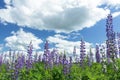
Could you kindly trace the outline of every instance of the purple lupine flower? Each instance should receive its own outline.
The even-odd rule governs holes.
[[[23,68],[25,63],[25,59],[24,55],[20,56],[19,56],[17,60],[16,58],[14,65],[15,63],[15,68],[18,69],[22,69]]]
[[[24,67],[25,65],[25,56],[23,56],[25,55],[21,56],[21,66]]]
[[[31,60],[33,48],[32,41],[31,41],[28,47],[28,51],[27,49],[28,53],[28,59]]]
[[[64,60],[63,67],[63,71],[64,75],[66,75],[70,72],[69,69],[69,64],[68,60]]]
[[[85,60],[85,51],[86,53],[85,48],[85,43],[81,38],[80,50],[80,66],[82,66],[82,68]]]
[[[28,53],[28,60],[26,60],[26,67],[27,69],[32,67],[32,54],[33,48],[32,41],[31,41],[28,47],[28,51],[27,49]]]
[[[100,63],[100,58],[99,47],[100,46],[96,45],[96,62],[99,63]]]
[[[107,39],[106,43],[107,47],[107,58],[109,63],[111,59],[113,63],[113,59],[116,57],[117,53],[116,55],[117,52],[116,51],[115,38],[115,32],[113,30],[113,26],[112,21],[113,23],[112,16],[110,13],[107,17],[106,24],[106,30],[107,34],[106,32]]]
[[[14,78],[13,76],[14,80],[17,80],[18,79],[19,71],[19,70],[23,68],[24,64],[24,56],[20,56],[22,57],[18,57],[17,61],[16,59],[15,61],[14,65],[15,63],[14,72]]]
[[[15,65],[14,72],[13,76],[14,74],[13,79],[13,80],[17,80],[18,79],[19,71],[19,64],[17,60],[15,60]]]
[[[42,62],[44,63],[44,68],[47,69],[48,69],[48,58],[46,54],[43,54]]]
[[[18,65],[17,63],[17,65],[19,69],[23,68],[24,64],[24,56],[21,57],[20,56],[17,60]]]
[[[25,66],[26,64],[26,69],[32,68],[32,62],[30,60],[26,60],[25,64],[26,62]]]
[[[66,75],[70,72],[69,69],[70,68],[68,60],[66,59],[66,55],[64,53],[63,58],[63,62],[62,63],[63,67],[63,71],[64,75]]]
[[[43,53],[44,57],[42,58],[46,59],[46,62],[49,55],[49,46],[48,41],[46,41],[44,47],[44,55]]]
[[[45,63],[47,68],[52,68],[52,63],[51,54],[49,50],[46,55],[47,55],[46,58],[46,62]]]
[[[56,49],[53,49],[52,53],[51,51],[51,55],[53,63],[55,62],[55,55],[58,54]]]
[[[115,60],[117,57],[117,53],[116,40],[115,41],[116,37],[115,32],[113,30],[113,26],[112,21],[113,23],[112,19],[112,15],[110,14],[109,14],[107,19],[106,22],[107,20],[106,25],[106,29],[107,35],[106,33],[107,39],[106,43],[107,47],[107,58],[109,63],[110,61],[111,60],[113,67],[115,70],[119,70],[118,69],[115,63],[116,63],[116,60]]]
[[[48,41],[46,41],[44,47],[44,54],[42,55],[45,55],[46,59],[46,61],[48,61],[48,57],[50,54]]]
[[[51,53],[48,58],[48,65],[51,70],[53,66],[53,61]]]
[[[62,62],[63,60],[62,64],[64,64],[64,62],[66,59],[66,55],[64,53],[63,58]]]
[[[49,45],[47,40],[44,47],[44,52],[43,56],[44,54],[43,58],[45,65],[45,69],[50,68],[52,68],[53,63],[52,58],[51,52],[49,50]]]

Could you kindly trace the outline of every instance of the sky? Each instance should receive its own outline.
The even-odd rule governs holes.
[[[43,51],[45,42],[47,39],[49,42],[49,47],[52,51],[53,48],[57,48],[61,52],[65,50],[66,52],[71,53],[73,52],[74,45],[77,49],[77,53],[79,53],[80,40],[83,39],[86,45],[86,49],[88,52],[90,47],[94,47],[97,44],[101,44],[105,42],[106,38],[106,21],[107,15],[111,13],[113,17],[113,21],[114,31],[116,32],[120,32],[120,0],[0,0],[0,51],[6,51],[10,49],[15,50],[21,50],[25,51],[30,42],[31,41],[32,41],[34,50]]]

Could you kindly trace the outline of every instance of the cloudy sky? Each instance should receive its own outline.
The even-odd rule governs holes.
[[[86,44],[86,48],[89,48],[89,46],[93,46],[93,48],[96,43],[103,43],[106,39],[105,25],[107,15],[110,13],[113,15],[113,21],[114,29],[117,33],[118,32],[120,31],[120,0],[0,0],[0,50],[2,51],[9,50],[10,48],[14,50],[26,50],[27,46],[30,42],[31,40],[33,43],[34,49],[42,51],[43,50],[45,41],[48,40],[50,44],[49,48],[57,48],[62,51],[62,50],[66,50],[69,54],[73,51],[73,47],[76,46],[77,48],[78,53],[79,51],[80,39],[82,38],[85,40]]]

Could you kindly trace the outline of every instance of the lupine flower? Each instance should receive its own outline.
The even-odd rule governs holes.
[[[30,60],[26,60],[25,64],[26,62],[26,69],[32,68],[32,62]]]
[[[64,53],[63,57],[63,61],[62,64],[64,64],[64,62],[66,59],[66,55]]]
[[[63,60],[63,64],[62,62],[63,67],[63,71],[64,75],[66,75],[70,72],[69,69],[69,63],[67,59],[66,60],[66,55],[64,53]]]
[[[33,47],[32,42],[33,41],[31,41],[28,47],[28,51],[27,49],[28,53],[28,59],[31,60],[32,56]]]
[[[26,62],[26,66],[27,68],[31,68],[32,66],[32,54],[33,48],[32,41],[31,41],[28,47],[28,60]]]
[[[19,64],[17,60],[15,60],[15,64],[14,73],[13,80],[17,80],[19,73]]]
[[[43,54],[43,59],[45,64],[45,69],[47,69],[49,67],[49,68],[52,68],[54,62],[57,64],[58,63],[58,54],[56,54],[56,50],[54,48],[52,52],[49,51],[49,47],[48,47],[49,45],[47,40],[44,47],[44,54]],[[56,55],[56,59],[54,57]],[[55,61],[56,60],[56,61]]]
[[[85,48],[85,43],[81,38],[80,50],[80,66],[84,67],[83,66],[85,57],[85,51],[86,53]]]
[[[21,60],[20,61],[21,63],[21,67],[24,67],[25,63],[25,56],[23,56],[25,55],[21,56]]]
[[[116,70],[118,70],[116,64],[115,65],[116,61],[115,59],[117,58],[117,54],[116,50],[117,52],[116,42],[115,38],[116,38],[115,32],[113,30],[112,20],[112,16],[113,15],[109,14],[107,20],[106,26],[107,38],[107,42],[106,40],[107,44],[107,57],[109,61],[110,59],[113,65],[113,68]]]
[[[53,62],[51,54],[49,57],[48,64],[49,68],[52,69],[53,67]]]
[[[17,80],[19,74],[19,70],[23,68],[24,64],[24,56],[19,57],[16,61],[15,59],[15,61],[14,74],[14,80]]]
[[[56,49],[53,49],[52,53],[51,51],[51,55],[53,63],[55,62],[55,55],[58,54]]]
[[[46,62],[48,62],[48,58],[50,54],[48,41],[46,41],[44,47],[44,54],[43,54],[45,58],[46,56],[45,60],[46,58]]]
[[[112,15],[110,13],[107,17],[106,24],[106,30],[107,34],[106,32],[107,40],[106,42],[107,46],[107,54],[108,62],[111,62],[109,61],[113,59],[111,58],[115,58],[117,54],[116,55],[116,51],[115,48],[116,50],[115,39],[115,32],[113,30],[113,26],[112,21],[113,23],[112,19]]]
[[[49,50],[49,45],[47,40],[44,47],[44,52],[43,56],[44,54],[43,58],[45,59],[43,59],[45,62],[44,61],[45,65],[45,69],[50,68],[52,68],[52,63],[53,65],[51,53]]]
[[[69,69],[69,65],[68,60],[64,60],[63,67],[63,71],[64,75],[66,75],[70,72]]]
[[[99,63],[100,63],[100,58],[99,47],[100,46],[96,45],[96,62]]]

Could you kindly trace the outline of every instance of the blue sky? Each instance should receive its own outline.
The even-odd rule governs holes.
[[[120,16],[120,1],[118,0],[91,0],[91,3],[86,0],[54,0],[56,1],[50,0],[4,0],[0,0],[0,50],[2,51],[11,49],[16,50],[26,50],[26,45],[28,45],[31,40],[33,41],[34,49],[37,50],[43,51],[45,41],[48,40],[50,43],[50,49],[54,48],[58,48],[60,50],[65,50],[69,53],[73,52],[72,51],[74,46],[77,46],[77,49],[79,49],[80,39],[82,38],[86,41],[86,46],[88,49],[90,45],[94,46],[97,42],[98,43],[100,44],[105,42],[106,38],[106,34],[105,30],[106,28],[105,23],[106,25],[106,18],[110,11],[113,16],[113,23],[115,32],[119,32],[120,30],[120,22],[119,24]]]

